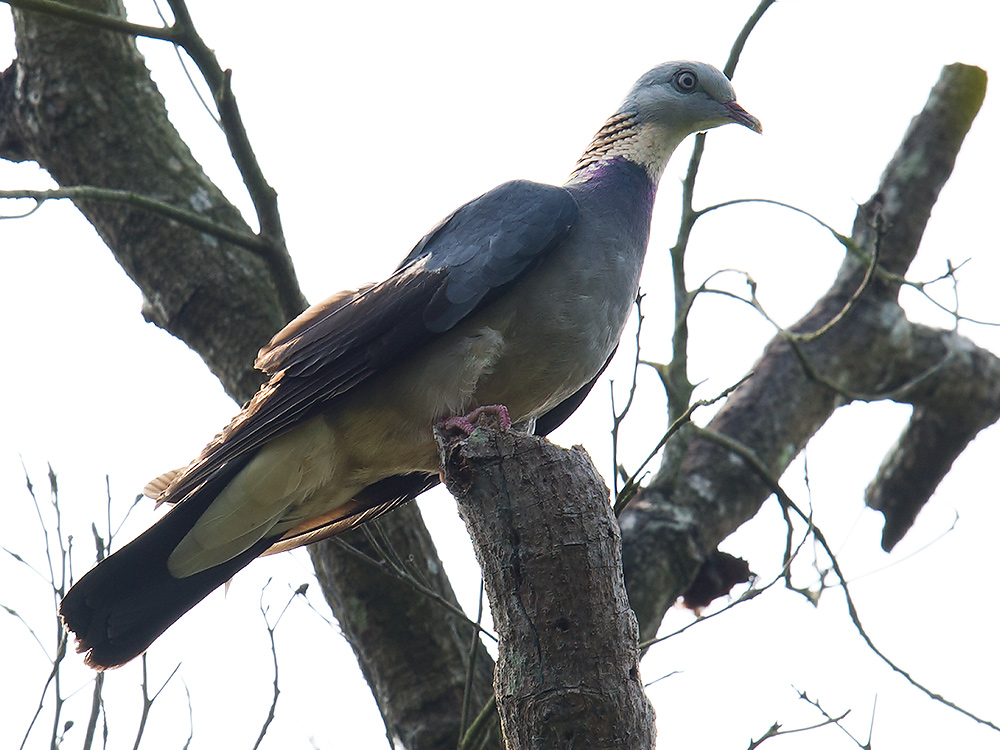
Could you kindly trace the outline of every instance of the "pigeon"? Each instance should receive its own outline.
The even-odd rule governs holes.
[[[152,481],[145,492],[171,508],[154,525],[85,574],[64,597],[59,611],[87,664],[99,670],[116,667],[139,655],[178,618],[258,556],[310,543],[356,526],[399,505],[438,481],[438,458],[433,431],[441,423],[472,430],[482,410],[492,410],[517,427],[546,435],[580,404],[613,355],[636,298],[658,182],[674,149],[690,134],[734,122],[760,134],[761,123],[738,104],[728,77],[707,63],[683,61],[661,64],[643,75],[593,139],[562,187],[521,180],[508,182],[461,206],[424,236],[386,280],[334,295],[303,312],[261,349],[255,365],[269,377],[259,391],[190,465]]]

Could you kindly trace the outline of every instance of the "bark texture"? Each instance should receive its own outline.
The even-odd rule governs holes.
[[[867,492],[868,502],[886,515],[885,547],[897,542],[966,444],[1000,413],[1000,360],[957,334],[909,323],[896,301],[898,283],[882,273],[830,330],[812,341],[775,337],[755,367],[755,376],[731,396],[710,427],[749,448],[777,477],[837,407],[854,399],[889,398],[914,405],[913,419]],[[246,222],[205,175],[168,121],[163,102],[130,36],[15,9],[18,58],[0,77],[0,159],[37,161],[63,186],[92,185],[130,190],[200,214],[230,229],[252,235]],[[256,252],[123,203],[83,200],[77,204],[145,295],[144,315],[195,349],[238,402],[249,398],[261,381],[251,365],[259,346],[305,305],[286,258]],[[393,740],[407,748],[454,748],[472,630],[445,607],[334,541],[310,549],[326,597],[359,657]],[[620,517],[625,578],[643,638],[653,635],[668,607],[685,591],[717,544],[756,512],[771,490],[743,460],[693,430],[686,451],[668,450],[671,461]],[[932,206],[982,100],[986,75],[976,68],[949,65],[885,173],[877,196],[860,208],[851,239],[869,257],[878,244],[882,267],[901,275],[912,260]],[[386,544],[421,571],[441,597],[457,606],[418,510],[414,505],[383,521]],[[832,288],[794,329],[797,334],[818,330],[836,317],[862,283],[868,261],[851,255]],[[583,543],[608,551],[570,516],[538,523],[540,529],[570,528],[581,535],[579,548],[562,545],[559,557],[591,563]],[[530,680],[511,677],[501,683],[503,709],[545,715],[551,704],[512,699]],[[490,695],[489,662],[481,658],[472,683],[474,711]],[[629,686],[634,655],[627,648],[603,666]],[[615,625],[629,642],[627,608],[612,597]],[[351,547],[377,553],[367,537],[358,532],[343,538]],[[119,3],[88,0],[86,7],[122,16]],[[519,453],[528,473],[543,454]],[[581,689],[577,707],[603,704]],[[542,652],[540,644],[529,655],[562,654],[556,641]],[[560,607],[575,605],[565,589],[554,592]],[[565,621],[566,627],[579,628],[590,614]],[[646,718],[639,702],[630,710],[641,724]],[[549,637],[560,633],[558,612],[555,617]],[[498,563],[496,576],[512,572]],[[563,708],[574,708],[567,691]],[[569,514],[560,502],[553,512]]]
[[[0,78],[0,159],[37,161],[63,187],[88,185],[127,190],[196,212],[225,227],[254,236],[237,210],[207,177],[169,121],[164,103],[131,36],[46,15],[14,10],[18,57]],[[250,398],[261,383],[261,374],[252,367],[258,348],[306,305],[289,264],[226,242],[212,235],[121,202],[87,200],[76,203],[144,295],[143,316],[184,341],[200,355],[237,403]],[[360,659],[390,734],[408,749],[456,747],[473,627],[462,624],[462,617],[411,586],[402,585],[380,565],[361,560],[348,547],[359,548],[378,558],[365,535],[357,532],[310,548],[324,595]],[[404,560],[411,556],[441,597],[460,609],[418,509],[414,504],[384,526],[384,547],[395,549]],[[473,710],[478,711],[491,694],[492,662],[482,653],[472,686]],[[119,3],[90,0],[77,5],[121,18],[125,15]],[[80,289],[80,300],[67,302],[86,305],[87,289]]]
[[[414,589],[407,577],[420,581],[440,599],[457,607],[457,600],[415,503],[409,503],[375,522],[371,538],[361,532],[308,547],[318,579],[374,693],[394,748],[455,748],[458,744],[470,653],[474,644],[478,648],[469,702],[473,718],[492,697],[493,661],[480,642],[476,628],[435,599]],[[345,581],[361,582],[346,587]],[[377,567],[370,560],[383,560]]]
[[[540,438],[507,431],[479,428],[469,437],[458,442],[439,436],[446,485],[459,501],[459,511],[468,528],[481,566],[499,640],[499,656],[494,684],[504,741],[508,750],[652,748],[655,740],[654,712],[643,691],[639,671],[638,626],[629,605],[621,570],[621,539],[604,483],[583,448],[562,449]]]
[[[253,234],[243,218],[202,170],[167,118],[165,105],[131,37],[33,13],[14,12],[18,57],[4,78],[4,121],[3,157],[35,160],[62,186],[86,185],[127,190],[191,210],[222,225]],[[144,293],[143,315],[196,350],[234,398],[245,401],[260,385],[261,375],[248,366],[271,334],[306,305],[302,296],[283,307],[265,261],[258,255],[157,215],[114,202],[82,200],[76,204],[104,240],[123,269]],[[124,16],[123,9],[114,2],[87,2],[88,8]]]
[[[789,333],[776,335],[752,369],[754,375],[734,392],[707,427],[750,449],[776,479],[838,407],[854,400],[890,399],[915,406],[909,426],[867,492],[868,503],[886,514],[883,547],[890,548],[908,528],[954,460],[981,429],[1000,418],[1000,359],[954,332],[908,322],[897,300],[901,278],[915,255],[931,211],[985,95],[986,74],[979,68],[956,64],[945,67],[922,112],[912,122],[898,150],[884,172],[877,193],[858,210],[851,238],[857,252],[848,255],[833,286]],[[755,473],[746,461],[705,434],[690,430],[685,451],[668,452],[669,461],[621,514],[626,582],[644,640],[653,637],[667,609],[686,589],[711,551],[727,536],[753,516],[771,493],[771,484]],[[858,298],[850,301],[863,283],[876,248],[881,269]],[[809,337],[834,321],[846,306],[848,311],[819,336]]]

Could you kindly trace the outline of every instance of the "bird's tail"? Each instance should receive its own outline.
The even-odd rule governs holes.
[[[179,503],[155,524],[134,540],[101,562],[78,581],[65,596],[60,606],[60,614],[67,629],[76,634],[78,651],[86,654],[87,665],[101,670],[120,666],[140,654],[177,619],[269,547],[275,540],[267,537],[224,563],[184,578],[176,578],[168,571],[167,562],[169,555],[198,519],[224,484],[225,480],[208,483],[192,496]]]

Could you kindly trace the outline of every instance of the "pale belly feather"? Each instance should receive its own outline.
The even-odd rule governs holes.
[[[547,412],[592,379],[614,349],[630,311],[637,281],[635,267],[619,258],[573,268],[564,257],[553,257],[520,283],[517,295],[505,297],[424,349],[337,400],[326,413],[313,418],[265,445],[243,471],[222,491],[168,559],[172,575],[184,577],[224,562],[264,537],[280,534],[305,520],[330,511],[349,501],[359,490],[382,479],[399,474],[437,471],[438,462],[432,426],[443,417],[465,413],[480,405],[504,404],[514,423],[525,422]],[[561,288],[560,300],[549,297],[552,288]],[[619,293],[623,286],[633,290],[631,298]],[[619,289],[617,296],[605,294],[605,289]]]

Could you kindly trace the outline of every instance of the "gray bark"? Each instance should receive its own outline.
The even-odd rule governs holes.
[[[777,477],[838,406],[857,398],[889,398],[915,406],[912,422],[870,488],[867,499],[887,516],[885,547],[901,536],[964,446],[1000,413],[1000,361],[956,334],[909,323],[896,302],[897,281],[880,274],[840,321],[816,340],[792,343],[783,335],[768,344],[749,381],[731,396],[710,427],[748,447]],[[0,158],[37,161],[63,186],[92,185],[129,190],[199,214],[231,230],[253,237],[245,221],[201,170],[168,121],[164,105],[130,37],[28,12],[15,11],[18,58],[0,78]],[[269,236],[255,251],[134,206],[90,199],[77,202],[146,299],[143,315],[192,346],[238,402],[251,396],[261,380],[251,365],[258,347],[304,305],[279,237]],[[360,659],[392,736],[411,748],[454,747],[461,715],[461,693],[473,630],[436,601],[407,586],[397,586],[381,567],[363,562],[335,541],[310,549],[324,592]],[[653,635],[665,612],[688,585],[719,542],[755,513],[770,492],[770,485],[714,441],[692,432],[686,450],[668,450],[671,462],[628,507],[621,518],[625,578],[643,638]],[[860,208],[852,238],[869,256],[876,245],[875,216],[881,215],[880,262],[885,269],[901,275],[912,260],[933,204],[982,100],[986,74],[976,68],[949,66],[883,176],[878,196]],[[443,571],[415,506],[387,520],[390,544],[424,571]],[[837,315],[860,285],[868,264],[850,255],[833,287],[793,330],[800,333],[818,330]],[[481,659],[473,681],[473,702],[477,709],[491,692],[489,662]],[[443,572],[433,580],[433,588],[457,607]],[[90,7],[121,15],[120,5],[92,3]],[[364,535],[352,534],[345,541],[370,550]]]
[[[164,103],[131,36],[46,15],[14,10],[18,57],[0,79],[0,158],[37,161],[62,187],[95,186],[132,191],[199,214],[227,229],[255,238],[248,225],[202,170],[169,121]],[[121,201],[79,200],[77,204],[144,296],[143,316],[182,340],[198,353],[236,401],[245,402],[258,388],[262,375],[252,367],[258,348],[306,305],[279,239],[264,250],[252,251]],[[382,566],[361,561],[344,544],[374,553],[362,532],[310,548],[324,595],[358,656],[391,736],[404,740],[408,749],[455,747],[458,737],[472,628],[456,614],[414,588],[398,584]],[[406,560],[410,554],[423,571],[436,571],[434,586],[456,609],[460,608],[416,505],[385,524],[386,541]],[[472,684],[472,701],[477,711],[491,695],[492,663],[483,653]],[[78,5],[123,18],[120,4],[95,2]],[[66,300],[67,305],[86,304],[87,289],[80,289],[80,300]]]
[[[945,68],[923,111],[915,118],[883,175],[877,193],[859,209],[851,238],[861,254],[849,253],[833,286],[790,332],[801,335],[821,330],[845,308],[862,284],[877,244],[881,269],[844,315],[819,337],[793,340],[782,332],[771,341],[752,370],[753,376],[733,393],[707,427],[747,447],[776,479],[838,407],[854,400],[890,399],[916,406],[911,424],[868,492],[869,503],[886,513],[886,548],[902,535],[954,460],[981,429],[1000,418],[1000,359],[953,332],[910,323],[897,301],[899,279],[913,259],[936,198],[951,173],[956,156],[985,95],[986,74],[977,68],[956,64]],[[756,513],[771,491],[771,483],[754,472],[745,461],[709,437],[688,430],[689,442],[682,452],[668,452],[668,461],[621,515],[626,582],[644,640],[653,637],[667,609],[683,593],[712,549]],[[928,427],[932,414],[937,429]]]
[[[626,594],[621,564],[621,539],[604,483],[583,448],[562,449],[540,438],[507,431],[480,428],[462,441],[438,435],[446,486],[455,495],[482,570],[499,640],[499,654],[494,685],[507,750],[653,748],[655,739],[654,712],[643,691],[639,670],[638,628]]]

